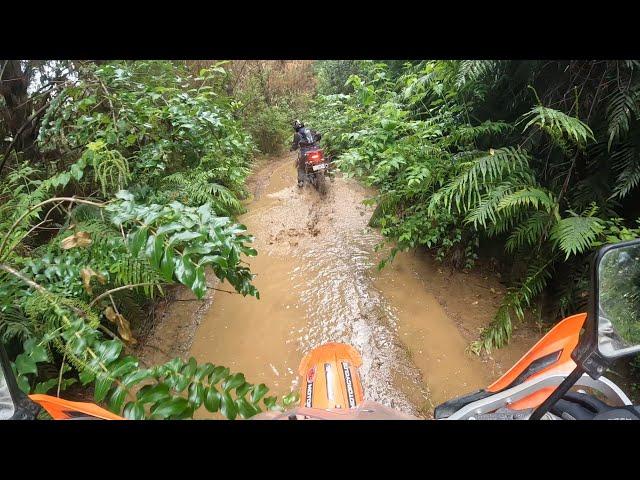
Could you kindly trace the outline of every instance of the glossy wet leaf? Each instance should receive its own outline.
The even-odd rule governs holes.
[[[106,397],[110,387],[113,383],[113,379],[108,376],[109,375],[102,373],[104,374],[99,374],[96,378],[94,388],[94,397],[95,401],[99,403],[103,401]]]
[[[210,386],[207,390],[204,398],[204,402],[205,408],[209,411],[213,413],[217,412],[220,407],[221,401],[221,395],[214,386]]]
[[[204,400],[205,388],[202,384],[198,382],[194,382],[189,386],[188,391],[188,399],[193,405],[196,409],[200,407]]]
[[[243,373],[236,373],[228,378],[224,383],[223,386],[224,391],[227,392],[245,383],[245,379]]]
[[[249,418],[257,414],[258,410],[251,405],[247,400],[243,398],[238,398],[240,399],[236,399],[235,403],[238,411],[243,418]]]
[[[123,413],[125,417],[131,420],[143,420],[145,417],[145,411],[143,406],[141,402],[128,402],[125,406]]]
[[[237,417],[238,412],[237,408],[232,398],[228,392],[221,392],[221,405],[220,412],[228,419],[233,420]]]
[[[174,267],[175,269],[174,260],[174,254],[172,248],[167,248],[164,253],[160,266],[160,271],[163,277],[166,281],[170,281],[173,279]]]
[[[167,418],[178,415],[184,411],[189,405],[187,399],[180,397],[172,397],[174,398],[167,399],[160,402],[152,408],[151,413],[162,418]]]
[[[265,384],[260,384],[258,385],[253,387],[253,389],[251,395],[251,400],[254,404],[255,403],[259,402],[262,397],[267,393],[269,389],[268,388]]]
[[[137,398],[140,403],[155,403],[169,396],[170,390],[168,386],[163,383],[152,385],[145,385],[137,394]]]

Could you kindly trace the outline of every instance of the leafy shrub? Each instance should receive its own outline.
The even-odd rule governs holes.
[[[461,267],[471,266],[483,241],[502,242],[508,263],[528,265],[523,275],[511,285],[493,321],[473,347],[477,351],[505,345],[511,335],[513,315],[522,320],[525,311],[545,288],[562,278],[569,282],[556,304],[560,310],[579,305],[576,286],[584,281],[588,255],[605,241],[638,236],[632,199],[638,185],[638,155],[635,145],[640,134],[638,126],[640,75],[637,62],[426,61],[407,65],[397,74],[386,63],[361,62],[359,74],[350,76],[346,83],[352,90],[334,89],[316,99],[313,112],[327,149],[339,154],[338,162],[343,171],[379,188],[373,222],[394,245],[390,259],[397,251],[422,245],[435,250],[439,258]],[[584,73],[579,90],[570,80],[575,72]]]
[[[106,402],[111,410],[131,418],[189,418],[200,406],[229,418],[250,417],[264,408],[281,408],[296,399],[294,394],[279,401],[274,397],[265,397],[267,386],[248,384],[241,373],[232,373],[225,367],[175,359],[165,364],[143,369],[136,358],[126,352],[136,341],[127,310],[133,292],[138,303],[161,293],[164,285],[182,283],[202,299],[206,291],[205,270],[210,269],[220,280],[228,282],[239,294],[260,297],[248,268],[242,262],[242,257],[257,255],[245,228],[229,218],[240,211],[245,179],[256,147],[234,114],[234,105],[221,89],[226,71],[218,66],[202,70],[196,78],[183,66],[173,62],[110,62],[100,65],[85,62],[78,67],[77,78],[53,98],[43,118],[38,147],[53,160],[51,164],[24,164],[12,167],[0,187],[0,229],[5,233],[0,242],[0,335],[16,352],[13,368],[24,392],[46,392],[57,386],[58,391],[75,382],[93,386],[95,401]]]

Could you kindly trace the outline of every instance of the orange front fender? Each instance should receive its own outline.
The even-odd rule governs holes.
[[[38,404],[48,412],[54,420],[60,420],[93,417],[93,418],[107,420],[124,420],[126,419],[94,404],[83,402],[74,402],[65,400],[52,396],[40,394],[28,395],[31,400]]]
[[[299,367],[299,373],[302,378],[300,394],[300,406],[317,409],[345,409],[354,408],[363,403],[364,395],[362,386],[357,368],[362,364],[362,360],[356,349],[349,345],[341,343],[328,343],[314,349],[303,357]]]

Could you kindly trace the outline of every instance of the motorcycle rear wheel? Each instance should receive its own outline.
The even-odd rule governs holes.
[[[315,176],[315,186],[319,193],[323,196],[327,193],[327,185],[325,176],[324,172],[317,172]]]

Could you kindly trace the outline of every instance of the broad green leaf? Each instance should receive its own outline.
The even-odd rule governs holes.
[[[236,373],[230,377],[224,382],[223,387],[223,391],[227,392],[245,383],[245,376],[241,373]]]
[[[235,403],[227,391],[221,393],[221,407],[220,411],[227,419],[234,420],[236,417],[238,412]]]
[[[185,410],[189,406],[188,402],[185,398],[181,397],[174,397],[162,401],[152,408],[151,412],[154,416],[158,416],[162,418],[167,418],[178,415]]]
[[[138,360],[131,356],[125,356],[127,357],[120,358],[114,362],[109,366],[111,377],[117,378],[125,375],[136,369],[138,366]]]
[[[258,385],[253,387],[252,393],[251,396],[251,401],[252,403],[256,403],[267,393],[269,389],[268,388],[265,384],[260,384]]]
[[[79,373],[79,379],[82,385],[86,385],[91,382],[95,379],[95,374],[87,369]]]
[[[127,391],[121,386],[117,386],[111,394],[109,402],[109,409],[113,412],[117,414],[121,412],[124,401],[126,397]]]
[[[137,394],[137,398],[140,403],[155,403],[163,399],[164,399],[170,395],[170,389],[165,383],[159,383],[155,385],[145,385]]]
[[[173,279],[174,267],[175,269],[174,260],[173,248],[167,248],[164,253],[161,263],[160,267],[160,271],[163,278],[167,281],[171,281]]]
[[[243,398],[238,398],[240,399],[236,399],[235,403],[238,411],[243,418],[249,418],[257,414],[258,410]]]
[[[120,354],[122,347],[121,341],[116,339],[108,341],[104,341],[98,344],[96,351],[99,357],[99,360],[105,364],[108,364],[116,360]]]
[[[123,413],[125,417],[131,420],[141,420],[145,418],[145,411],[143,406],[141,402],[128,402],[125,407]]]
[[[164,252],[163,236],[150,235],[148,238],[146,246],[145,253],[151,265],[156,269],[158,269]]]
[[[202,381],[212,373],[214,369],[215,368],[213,364],[209,363],[205,363],[198,366],[194,375],[194,379],[197,381]]]
[[[175,265],[175,274],[177,279],[184,285],[191,289],[196,277],[195,271],[195,267],[191,260],[188,256],[182,256],[176,258]]]
[[[38,383],[35,387],[33,391],[33,393],[38,394],[47,394],[52,388],[56,387],[58,383],[58,379],[56,378],[51,378],[46,381]]]
[[[200,266],[195,269],[195,278],[193,283],[191,287],[192,290],[195,294],[198,299],[202,299],[206,292],[206,283],[205,272],[204,267]]]
[[[253,386],[249,383],[245,383],[236,388],[236,397],[242,397],[251,390]]]
[[[213,371],[211,376],[209,380],[212,384],[216,384],[221,380],[229,375],[230,372],[228,367],[220,366],[216,366]]]
[[[150,374],[147,370],[135,370],[122,377],[122,383],[126,386],[124,387],[130,388],[134,385],[145,379],[149,378]]]
[[[187,363],[181,370],[181,374],[187,377],[191,377],[195,374],[197,367],[197,363],[194,357],[190,357]]]
[[[28,394],[30,393],[30,384],[28,378],[24,375],[18,375],[16,378],[18,386],[23,393]]]
[[[19,374],[23,375],[28,374],[37,374],[38,369],[35,361],[24,352],[16,357],[15,364]]]
[[[129,238],[129,248],[131,253],[133,257],[137,257],[142,247],[147,244],[148,232],[148,228],[142,228],[133,233]]]
[[[101,402],[105,399],[110,388],[114,380],[104,373],[100,373],[96,378],[94,388],[94,398],[97,403]]]
[[[172,245],[176,243],[181,242],[192,240],[197,238],[201,238],[203,236],[201,233],[186,231],[172,235],[169,240],[169,245]]]
[[[203,402],[204,398],[205,390],[204,386],[198,382],[193,382],[188,389],[188,400],[193,404],[196,409],[200,407]]]
[[[217,412],[220,407],[221,399],[221,395],[212,384],[207,390],[204,400],[204,405],[207,410],[213,413]]]

